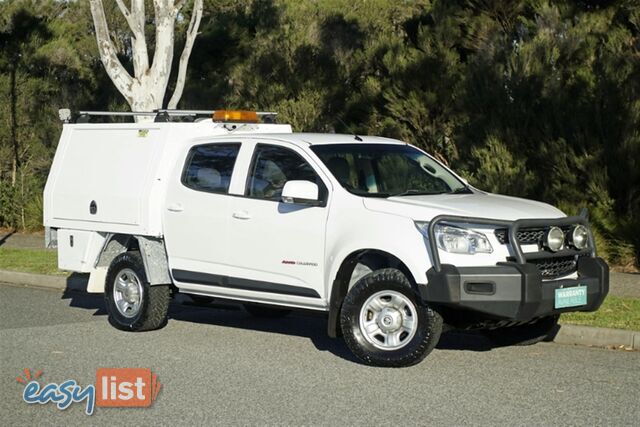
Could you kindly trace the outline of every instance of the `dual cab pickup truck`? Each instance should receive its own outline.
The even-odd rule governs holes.
[[[158,113],[152,122],[114,124],[86,123],[87,114],[65,124],[45,189],[44,223],[51,243],[57,243],[60,269],[91,273],[88,292],[104,292],[111,324],[125,331],[142,331],[160,328],[166,323],[170,298],[179,291],[200,300],[210,298],[240,302],[255,316],[284,316],[294,308],[326,312],[329,336],[343,336],[350,350],[365,363],[381,366],[407,366],[420,362],[436,345],[444,327],[483,330],[498,343],[532,343],[544,339],[555,327],[561,312],[597,310],[608,292],[608,266],[597,255],[586,213],[570,218],[556,208],[539,202],[487,193],[476,188],[424,151],[401,141],[371,136],[293,133],[289,125],[270,123],[270,114],[219,112],[205,118],[198,112],[183,112],[178,123],[170,112]]]

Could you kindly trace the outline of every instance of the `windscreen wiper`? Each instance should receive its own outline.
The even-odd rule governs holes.
[[[468,186],[464,186],[464,187],[459,188],[448,193],[451,194],[473,194],[473,192]]]
[[[409,189],[405,191],[395,194],[391,194],[387,197],[399,197],[411,195],[432,195],[445,194],[448,192],[439,191],[441,192],[430,192],[422,190],[413,189]]]

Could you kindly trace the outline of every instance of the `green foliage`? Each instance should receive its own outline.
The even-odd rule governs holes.
[[[87,40],[93,39],[88,31],[90,26],[79,4],[53,1],[18,0],[10,2],[0,2],[0,91],[6,101],[0,104],[0,115],[3,119],[0,123],[0,225],[23,229],[41,229],[42,207],[42,191],[61,128],[57,115],[57,109],[65,107],[82,107],[95,98],[97,63],[91,58],[95,58],[95,40],[90,46]]]
[[[207,0],[200,32],[195,44],[181,106],[187,108],[241,108],[279,111],[281,121],[291,123],[296,131],[351,132],[397,137],[420,146],[468,176],[471,182],[482,189],[541,200],[556,205],[570,215],[585,206],[590,209],[601,253],[614,263],[630,266],[640,257],[640,10],[638,1],[617,2],[526,0],[509,1],[423,0]],[[0,3],[0,93],[10,94],[12,69],[18,78],[15,96],[17,124],[12,128],[10,102],[0,105],[0,152],[0,225],[22,228],[39,225],[39,198],[60,129],[55,119],[56,108],[122,109],[124,104],[101,68],[86,2],[18,0]],[[112,32],[126,67],[130,69],[127,26],[113,2],[105,2]],[[178,25],[177,49],[183,45],[184,22]],[[153,32],[153,21],[148,21],[146,31]]]
[[[495,137],[489,136],[484,146],[472,148],[471,152],[472,158],[478,163],[478,169],[474,172],[468,172],[471,183],[477,187],[490,192],[512,195],[516,195],[526,194],[530,192],[535,181],[535,175],[526,169],[526,163],[524,158],[515,158],[512,153],[508,150],[507,146]]]
[[[636,331],[640,330],[640,299],[636,298],[625,298],[613,296],[608,296],[599,310],[595,312],[587,313],[582,313],[578,312],[562,314],[560,321],[561,323],[582,325],[605,328],[624,329]]]

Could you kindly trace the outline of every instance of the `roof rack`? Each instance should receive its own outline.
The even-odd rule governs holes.
[[[171,121],[171,117],[191,118],[194,122],[196,118],[205,117],[212,117],[216,110],[188,110],[166,109],[159,109],[151,111],[127,112],[91,111],[79,111],[75,114],[69,109],[59,109],[59,119],[65,123],[89,123],[91,116],[128,117],[138,117],[143,116],[150,117],[154,117],[154,122],[167,122]],[[264,123],[275,123],[275,119],[278,113],[276,112],[256,112],[257,116],[261,118]]]

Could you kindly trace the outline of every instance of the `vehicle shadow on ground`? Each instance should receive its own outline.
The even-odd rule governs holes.
[[[169,321],[179,321],[279,334],[297,336],[309,338],[316,348],[321,351],[327,351],[339,357],[352,362],[359,363],[346,346],[342,339],[333,339],[328,336],[326,330],[327,325],[326,315],[313,312],[295,312],[285,318],[259,318],[253,317],[243,310],[239,304],[226,303],[194,304],[187,296],[179,295],[172,301],[169,311]],[[489,351],[495,348],[488,339],[478,333],[451,331],[443,334],[436,348],[442,350],[477,351]],[[93,316],[103,316],[107,315],[103,294],[90,294],[73,290],[68,290],[63,293],[62,299],[68,300],[71,307],[94,310]]]

